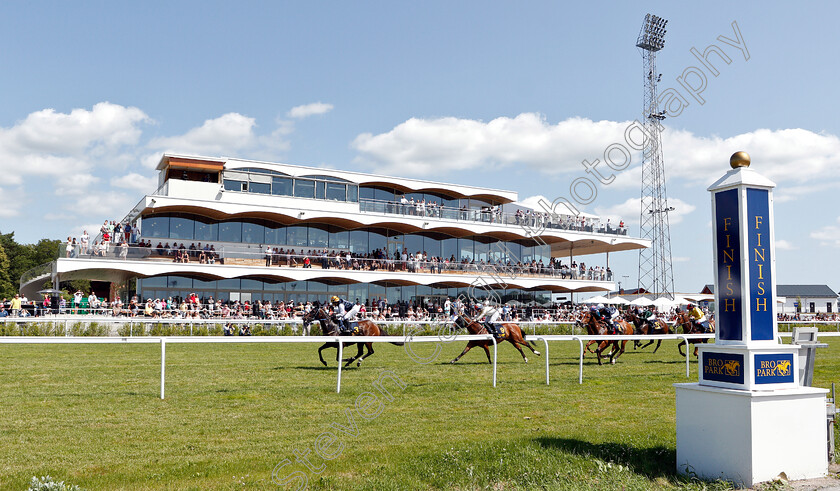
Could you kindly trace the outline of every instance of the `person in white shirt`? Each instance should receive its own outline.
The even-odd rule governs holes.
[[[90,241],[90,237],[86,230],[85,230],[82,235],[80,239],[80,255],[85,255],[88,253],[88,249]]]

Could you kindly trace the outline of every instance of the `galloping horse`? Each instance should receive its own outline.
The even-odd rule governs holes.
[[[502,323],[504,330],[503,336],[498,339],[498,342],[508,341],[515,346],[527,364],[528,360],[521,348],[520,345],[529,348],[535,355],[540,356],[540,352],[536,351],[531,341],[526,340],[518,324],[512,323]],[[456,329],[465,328],[471,334],[489,334],[484,326],[463,314],[456,317],[455,323]],[[456,362],[471,349],[476,346],[484,348],[489,363],[492,363],[489,351],[489,347],[493,341],[487,340],[470,340],[462,353],[450,362],[454,364]]]
[[[703,332],[699,325],[693,322],[688,313],[684,311],[679,311],[675,319],[675,332],[678,325],[681,326],[684,334],[699,334]],[[703,338],[699,339],[693,339],[688,341],[688,344],[707,343],[709,339]],[[681,355],[686,356],[688,355],[682,351],[682,347],[687,344],[685,341],[681,341],[678,345],[678,349]],[[715,331],[715,325],[713,320],[709,320],[709,332],[714,333]],[[695,345],[694,356],[698,356],[698,349]]]
[[[315,307],[305,314],[303,317],[304,328],[306,328],[314,321],[318,321],[321,327],[322,334],[326,336],[336,336],[340,335],[338,327],[332,320],[326,310],[322,307]],[[361,366],[363,360],[374,353],[373,342],[356,343],[348,342],[343,344],[347,346],[357,345],[358,349],[356,356],[340,360],[346,362],[345,367],[349,366],[352,362],[358,360],[357,367]],[[377,336],[388,335],[383,331],[376,324],[369,320],[360,320],[358,323],[358,332],[353,334],[353,336]],[[338,349],[338,342],[326,342],[318,350],[319,358],[322,364],[327,365],[322,356],[322,351],[327,348],[333,348]],[[362,356],[363,350],[363,345],[367,347],[367,353]],[[404,343],[391,342],[391,344],[402,346]],[[336,360],[338,363],[338,351],[336,354]]]
[[[600,341],[598,347],[594,352],[598,360],[599,365],[602,365],[601,356],[604,350],[608,346],[613,346],[613,349],[609,352],[610,364],[614,364],[620,355],[624,353],[627,340],[610,340],[606,339]],[[600,335],[609,336],[608,332],[609,330],[606,322],[600,322],[589,312],[585,312],[581,319],[581,323],[586,326],[588,335]],[[618,335],[632,335],[634,331],[633,326],[628,322],[621,320],[617,320],[616,323],[621,329]],[[590,344],[596,341],[592,340],[587,345],[587,349]]]
[[[667,323],[657,317],[655,326],[651,326],[649,321],[643,319],[638,315],[631,311],[626,316],[628,320],[634,324],[635,328],[635,334],[646,335],[650,334],[654,335],[670,333],[670,329]],[[638,348],[643,349],[652,344],[655,340],[651,340],[642,346],[640,341],[634,339],[634,349]],[[652,353],[656,353],[661,344],[662,340],[659,339]]]

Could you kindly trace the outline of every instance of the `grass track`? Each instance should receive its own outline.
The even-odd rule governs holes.
[[[498,388],[491,388],[491,370],[483,353],[473,350],[454,366],[447,364],[464,347],[461,341],[444,345],[439,358],[428,366],[414,363],[399,346],[376,345],[376,353],[362,368],[345,371],[340,395],[335,393],[335,367],[321,367],[313,345],[190,345],[167,345],[167,400],[159,400],[160,347],[153,345],[0,345],[0,489],[24,489],[32,475],[48,475],[91,489],[277,489],[271,478],[272,469],[285,458],[292,462],[279,470],[280,478],[305,471],[311,489],[725,489],[727,484],[695,482],[675,476],[674,383],[697,380],[685,378],[683,359],[677,354],[675,341],[665,341],[657,354],[628,351],[615,366],[597,366],[592,358],[585,361],[583,386],[577,384],[577,343],[551,343],[551,386],[544,385],[544,359],[531,356],[527,366],[510,346],[499,346]],[[306,452],[332,423],[348,424],[344,411],[353,408],[358,396],[372,387],[383,371],[391,370],[407,385],[403,391],[386,381],[394,400],[381,399],[382,413],[369,420],[355,415],[358,437],[331,430],[340,438],[328,448],[339,455],[328,462],[310,453],[311,465],[324,467],[318,475],[295,461],[294,452]],[[832,339],[830,348],[818,351],[815,385],[827,387],[840,377],[840,340]],[[414,345],[417,356],[432,354],[432,345]]]

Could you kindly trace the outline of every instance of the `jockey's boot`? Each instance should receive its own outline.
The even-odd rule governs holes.
[[[496,328],[494,324],[489,322],[485,322],[484,325],[488,332],[489,333],[495,337],[493,338],[499,339],[500,335],[499,331]]]

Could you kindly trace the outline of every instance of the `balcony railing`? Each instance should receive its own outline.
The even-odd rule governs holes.
[[[627,227],[613,227],[590,218],[582,218],[571,215],[561,215],[553,217],[547,214],[527,215],[512,213],[504,213],[495,208],[487,207],[480,209],[464,208],[458,209],[437,204],[407,203],[365,199],[359,199],[360,212],[390,214],[422,218],[431,218],[481,223],[519,226],[529,230],[539,230],[543,228],[555,230],[565,230],[600,234],[621,235],[627,235]]]
[[[77,248],[65,257],[85,259],[186,263],[214,265],[215,267],[236,266],[295,268],[309,268],[366,271],[382,271],[404,273],[461,274],[475,275],[484,274],[507,277],[546,277],[558,279],[601,281],[612,281],[613,274],[604,270],[583,270],[537,263],[529,264],[476,261],[420,260],[401,260],[386,258],[376,259],[356,257],[346,251],[328,250],[327,255],[313,255],[294,253],[290,251],[281,253],[251,252],[221,247],[215,250],[198,250],[112,245],[106,248],[100,247],[83,252]]]

